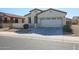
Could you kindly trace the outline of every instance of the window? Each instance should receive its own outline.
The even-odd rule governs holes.
[[[57,19],[55,17],[51,19]]]
[[[62,19],[62,17],[58,17],[57,19]]]
[[[34,23],[38,23],[37,16],[35,16],[34,19]]]
[[[31,23],[31,17],[28,17],[28,23]]]
[[[38,18],[41,20],[46,19],[44,18]]]
[[[15,18],[15,23],[18,23],[18,18]]]
[[[72,23],[70,21],[66,21],[66,24],[69,25]]]
[[[5,17],[3,22],[5,23],[8,23],[7,17],[6,19]]]
[[[45,18],[48,19],[52,19],[50,18]]]
[[[24,23],[24,19],[22,19],[22,23]]]

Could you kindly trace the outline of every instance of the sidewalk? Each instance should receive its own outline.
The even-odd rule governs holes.
[[[63,42],[72,43],[79,43],[79,37],[75,37],[62,35],[57,35],[47,36],[33,33],[31,34],[26,33],[28,34],[20,34],[13,32],[0,32],[0,36],[4,36],[11,37],[20,38],[33,39],[42,40],[55,41]]]

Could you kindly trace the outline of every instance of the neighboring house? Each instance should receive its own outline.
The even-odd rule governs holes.
[[[71,25],[72,23],[72,19],[68,18],[66,18],[65,25]]]
[[[72,26],[71,29],[72,27],[72,32],[75,34],[79,34],[79,16],[74,16],[72,22]]]
[[[5,12],[0,12],[0,27],[9,27],[18,28],[22,28],[24,23],[25,18],[23,16],[19,16],[14,14],[4,13]]]
[[[65,17],[67,13],[63,11],[58,10],[50,8],[46,10],[41,10],[36,8],[32,10],[31,9],[30,13],[29,13],[24,16],[25,18],[25,23],[29,24],[30,26],[31,27],[35,27],[33,28],[40,27],[62,27],[66,24],[65,23],[66,18]]]
[[[72,21],[72,25],[79,25],[79,16],[74,16]]]

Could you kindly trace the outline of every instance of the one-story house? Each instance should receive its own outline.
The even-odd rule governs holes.
[[[72,19],[70,18],[66,18],[65,25],[71,25],[72,23]]]
[[[62,11],[51,8],[50,8],[46,10],[41,10],[36,8],[32,10],[31,9],[30,13],[29,13],[24,16],[25,18],[25,23],[28,24],[29,24],[29,26],[34,28],[41,27],[63,27],[65,24],[66,17],[65,17],[67,14],[67,12]]]
[[[71,27],[74,34],[79,34],[79,16],[74,16],[72,22],[72,26]]]
[[[74,16],[72,21],[72,25],[79,25],[79,16]]]
[[[25,18],[23,16],[15,15],[17,14],[12,14],[8,13],[0,12],[0,26],[1,28],[6,27],[19,28],[23,28],[23,26]]]

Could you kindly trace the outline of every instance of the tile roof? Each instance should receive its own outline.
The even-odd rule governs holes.
[[[20,16],[15,14],[6,13],[2,12],[0,12],[0,14],[2,14],[6,16],[13,17],[24,18],[24,16]]]

